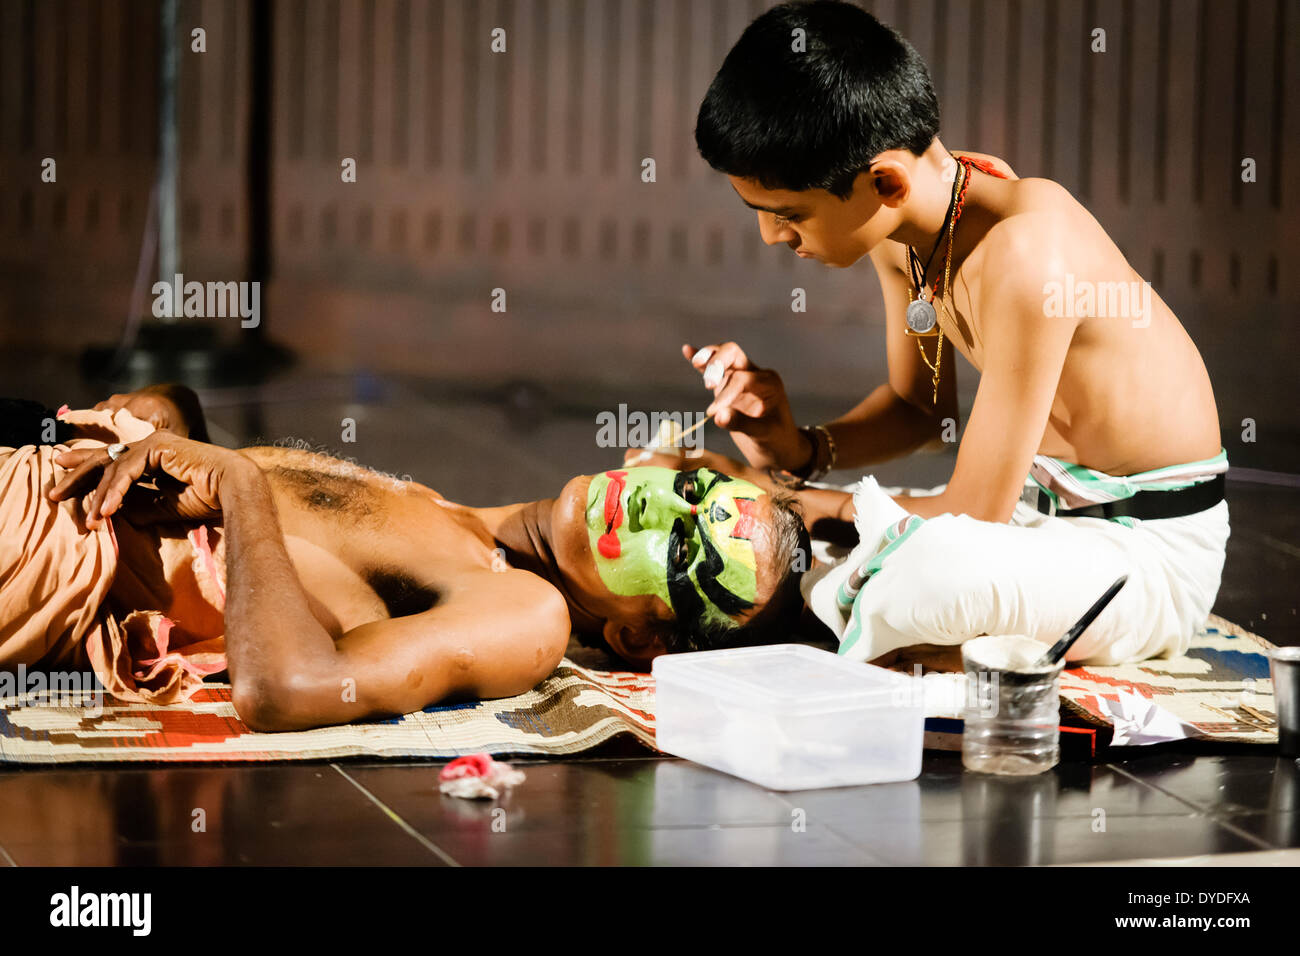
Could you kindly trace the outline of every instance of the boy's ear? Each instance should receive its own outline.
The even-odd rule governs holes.
[[[894,208],[902,205],[910,197],[911,175],[907,167],[901,161],[885,156],[873,163],[870,169],[871,185],[883,205]]]
[[[605,641],[614,652],[630,663],[647,667],[654,658],[667,652],[667,646],[658,632],[615,620],[606,620],[602,631]]]

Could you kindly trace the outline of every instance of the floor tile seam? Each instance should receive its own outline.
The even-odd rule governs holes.
[[[369,790],[344,771],[338,764],[333,763],[329,765],[350,783],[401,829],[449,866],[459,867],[461,864],[422,834]]]
[[[1274,845],[1228,822],[1212,808],[1201,805],[1156,784],[1144,780],[1113,764],[1107,764],[1110,769],[1136,782],[1185,804],[1195,810],[1197,816],[1203,817],[1231,833],[1263,849],[1280,849]]]

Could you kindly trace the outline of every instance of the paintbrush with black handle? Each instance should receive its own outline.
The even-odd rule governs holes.
[[[1122,575],[1107,590],[1085,613],[1072,628],[1035,663],[1035,668],[1055,666],[1062,658],[1082,633],[1111,601],[1127,581],[1127,575]]]

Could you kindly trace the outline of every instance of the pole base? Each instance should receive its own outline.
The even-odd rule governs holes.
[[[261,336],[246,336],[236,345],[223,345],[218,340],[217,331],[210,323],[180,321],[173,323],[150,321],[142,324],[135,345],[122,356],[115,347],[91,347],[82,352],[80,364],[83,377],[89,381],[108,383],[123,390],[132,390],[151,384],[175,381],[197,389],[257,385],[293,364],[293,355],[288,349]]]

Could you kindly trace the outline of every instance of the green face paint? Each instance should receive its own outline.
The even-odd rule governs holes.
[[[752,606],[756,598],[756,559],[752,540],[759,498],[767,492],[748,482],[705,469],[683,472],[663,468],[641,467],[607,472],[592,479],[588,492],[586,518],[594,559],[603,582],[615,595],[657,595],[681,618],[703,617],[724,620]]]

